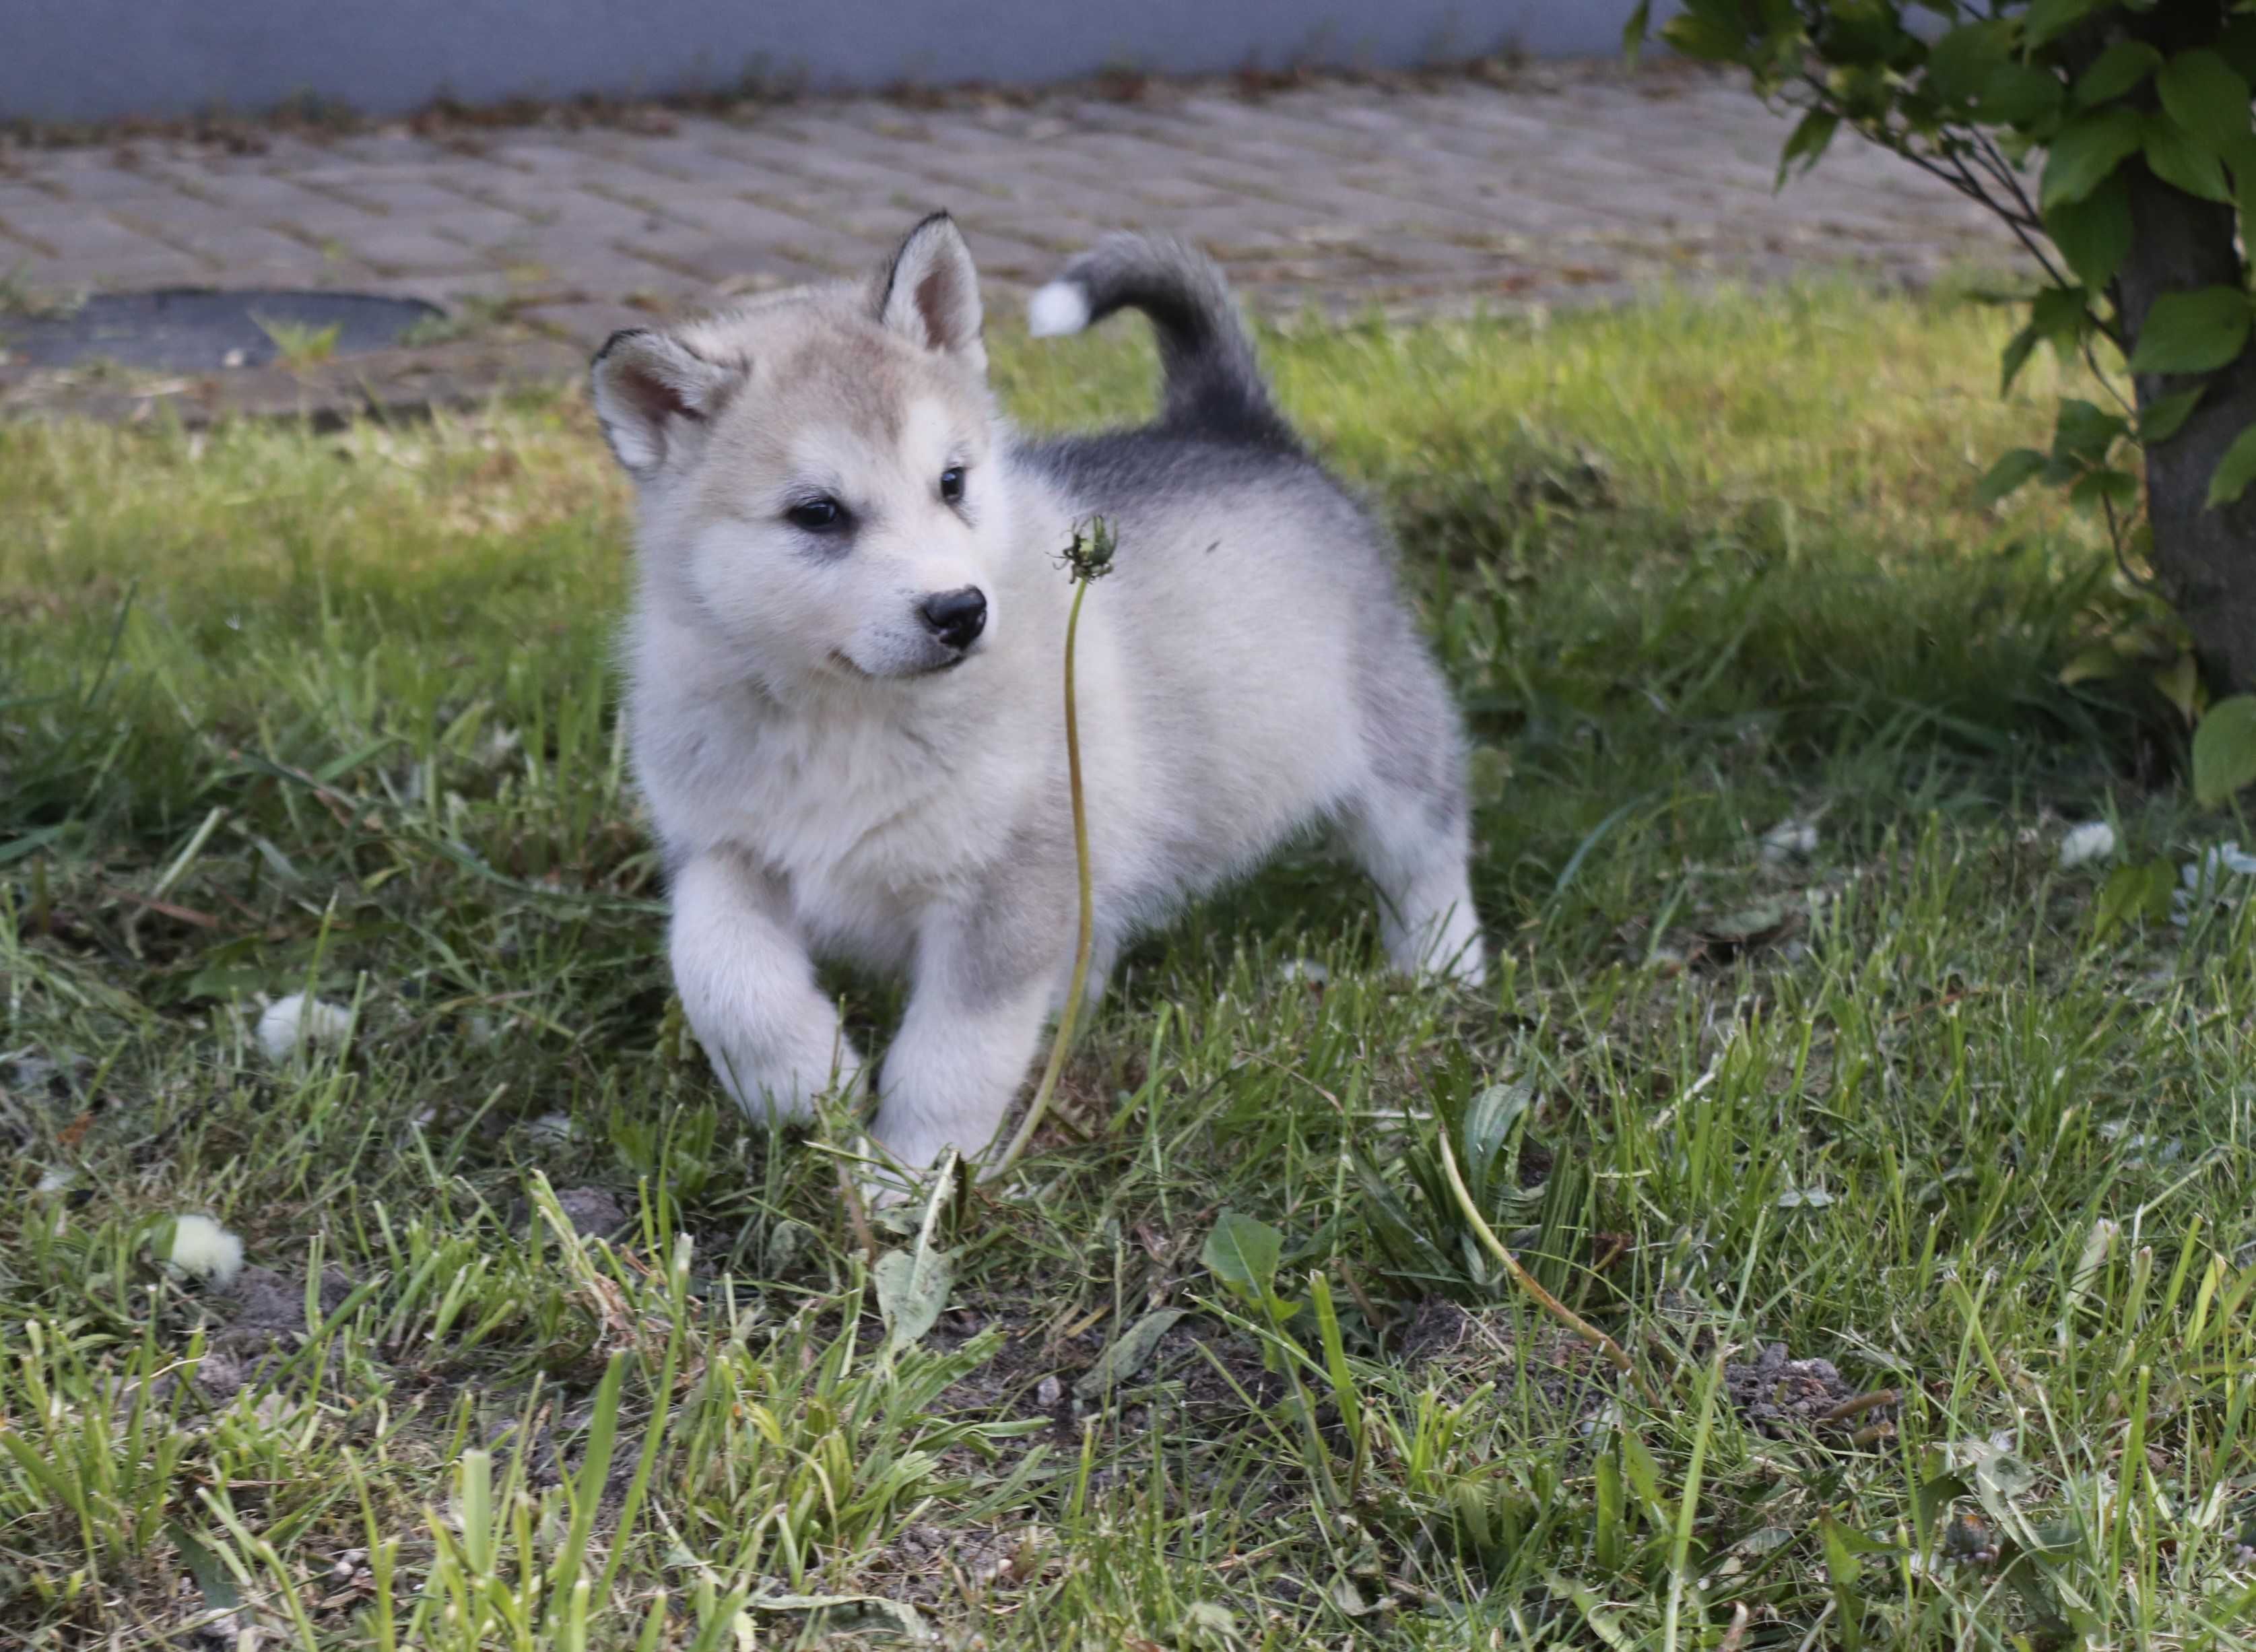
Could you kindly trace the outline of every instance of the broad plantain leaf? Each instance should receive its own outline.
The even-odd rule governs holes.
[[[1533,1091],[1524,1084],[1500,1084],[1485,1086],[1467,1106],[1459,1132],[1467,1189],[1478,1206],[1486,1211],[1491,1205],[1491,1184],[1498,1159],[1518,1122],[1533,1101]]]
[[[2256,695],[2239,695],[2212,703],[2196,727],[2192,742],[2192,773],[2196,801],[2205,807],[2221,802],[2256,780]]]
[[[2165,858],[2145,863],[2122,865],[2111,872],[2102,886],[2094,907],[2094,934],[2103,937],[2119,926],[2133,920],[2158,921],[2167,915],[2178,879],[2174,864]]]
[[[941,1221],[962,1178],[962,1161],[951,1149],[941,1161],[913,1247],[907,1250],[890,1252],[879,1258],[871,1271],[880,1314],[888,1329],[887,1348],[890,1352],[914,1345],[932,1329],[947,1303],[953,1280],[953,1258],[935,1243]]]
[[[1277,1230],[1257,1219],[1226,1209],[1218,1218],[1203,1246],[1201,1260],[1220,1280],[1239,1292],[1263,1298],[1271,1295],[1282,1253],[1282,1238]]]
[[[1860,1652],[1865,1605],[1858,1585],[1861,1566],[1853,1546],[1846,1539],[1844,1529],[1829,1514],[1820,1514],[1820,1525],[1822,1553],[1837,1612],[1837,1628],[1844,1652]]]
[[[1148,1363],[1164,1335],[1186,1315],[1186,1310],[1170,1308],[1158,1310],[1143,1316],[1112,1342],[1090,1368],[1074,1385],[1074,1393],[1082,1399],[1091,1399],[1139,1373]]]
[[[892,1251],[880,1257],[871,1272],[880,1313],[888,1328],[888,1345],[896,1349],[913,1345],[932,1329],[946,1304],[952,1280],[952,1265],[947,1254],[920,1245],[913,1251]]]

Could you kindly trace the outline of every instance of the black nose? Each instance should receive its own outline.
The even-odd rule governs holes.
[[[948,646],[959,650],[969,648],[983,632],[988,606],[983,593],[976,587],[966,587],[955,590],[930,596],[920,604],[920,614],[931,632]]]

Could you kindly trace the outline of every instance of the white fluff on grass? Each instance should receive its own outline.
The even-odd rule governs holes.
[[[2205,850],[2201,858],[2181,867],[2181,886],[2174,892],[2171,922],[2180,928],[2187,927],[2202,907],[2228,908],[2238,904],[2246,894],[2246,885],[2237,881],[2256,876],[2256,857],[2243,851],[2236,840],[2230,840]]]
[[[1819,834],[1814,823],[1794,819],[1788,819],[1779,823],[1765,834],[1761,841],[1761,857],[1765,861],[1775,863],[1792,858],[1805,857],[1815,852],[1819,844]]]
[[[350,1010],[300,992],[278,999],[264,1011],[256,1031],[258,1041],[268,1059],[278,1063],[287,1059],[302,1047],[332,1047],[342,1045],[353,1024]]]
[[[2118,849],[2117,836],[2111,823],[2103,820],[2075,825],[2063,834],[2059,847],[2059,864],[2063,869],[2073,868],[2093,861],[2111,858]]]
[[[244,1258],[242,1240],[208,1215],[188,1214],[174,1218],[171,1243],[166,1260],[181,1271],[206,1279],[223,1287],[229,1283],[240,1270]]]

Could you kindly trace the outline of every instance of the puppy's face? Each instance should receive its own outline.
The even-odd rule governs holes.
[[[1009,534],[985,372],[976,275],[960,235],[944,216],[913,230],[887,272],[867,291],[791,295],[671,332],[617,335],[594,364],[595,403],[614,450],[642,493],[645,549],[764,687],[779,693],[821,678],[918,679],[972,662],[1002,623],[995,589]]]

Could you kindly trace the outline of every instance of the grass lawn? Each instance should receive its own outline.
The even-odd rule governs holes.
[[[2187,801],[2174,715],[2141,680],[2061,684],[2062,666],[2126,599],[2102,536],[2047,495],[1978,510],[1972,484],[1999,450],[2046,434],[2049,368],[1999,402],[1995,311],[1814,288],[1519,324],[1293,333],[1268,352],[1294,416],[1384,510],[1477,738],[1477,893],[1501,964],[1483,997],[1412,989],[1375,970],[1370,896],[1314,847],[1135,952],[1068,1067],[1056,1117],[1007,1183],[871,1229],[842,1201],[836,1150],[741,1128],[669,1004],[658,875],[624,776],[609,649],[626,580],[625,491],[573,393],[401,428],[0,427],[0,1646],[236,1645],[422,1648],[942,1644],[997,1648],[2256,1646],[2256,903],[2121,900],[2250,828]],[[1026,424],[1084,426],[1148,405],[1149,351],[1127,327],[1058,347],[996,341],[1005,399]],[[1526,1300],[1472,1239],[1440,1162],[1445,1135],[1484,1213],[1550,1288],[1628,1350],[1633,1386]],[[271,1060],[257,1035],[264,1000],[309,989],[350,1014],[349,1035]],[[249,1266],[228,1285],[163,1265],[181,1215],[209,1215],[242,1239]],[[842,977],[849,1013],[881,1041],[898,994]],[[2118,854],[2064,867],[2064,829],[2105,820]]]

